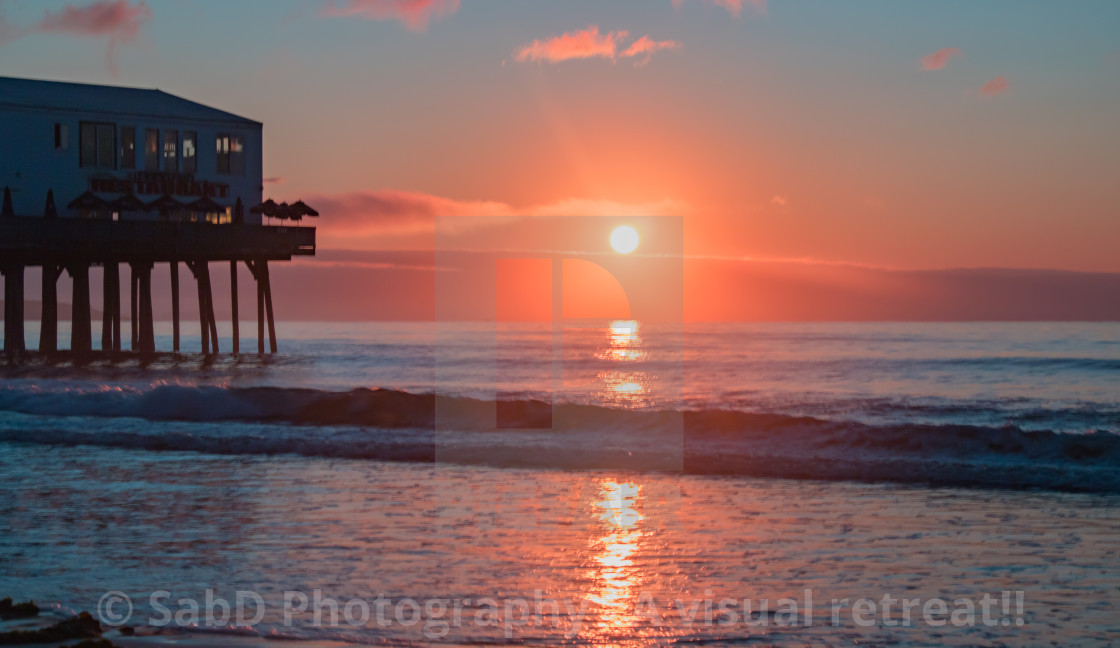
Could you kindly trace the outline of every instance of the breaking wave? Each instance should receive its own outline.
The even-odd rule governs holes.
[[[1032,488],[1095,492],[1120,492],[1120,435],[1104,431],[1086,434],[1025,430],[1015,426],[940,425],[911,423],[885,425],[784,414],[708,409],[640,411],[574,404],[551,405],[531,398],[494,401],[380,389],[355,389],[343,392],[281,387],[202,387],[167,385],[146,389],[103,389],[40,391],[11,387],[0,391],[0,441],[249,455],[291,454],[348,459],[442,462],[541,468],[653,470],[703,474],[1009,488]]]

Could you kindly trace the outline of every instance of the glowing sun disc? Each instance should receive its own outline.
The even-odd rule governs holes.
[[[628,254],[634,251],[638,247],[640,240],[640,236],[636,229],[628,225],[623,225],[615,228],[610,235],[610,246],[617,252],[621,254]]]

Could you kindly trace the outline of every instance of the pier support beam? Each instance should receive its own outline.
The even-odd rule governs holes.
[[[149,262],[131,262],[132,275],[137,278],[138,302],[138,319],[137,350],[143,353],[151,353],[155,351],[152,295],[151,284],[151,277],[153,264]]]
[[[75,353],[89,353],[92,349],[91,312],[89,282],[89,264],[82,262],[71,265],[68,269],[73,281],[71,339],[71,351]]]
[[[4,349],[9,356],[22,354],[25,349],[24,324],[24,266],[19,264],[9,264],[3,270],[5,285],[4,299],[5,303],[4,320],[5,326]]]
[[[202,345],[202,352],[206,354],[210,353],[219,354],[218,337],[214,312],[212,290],[207,261],[200,260],[198,261],[188,261],[187,264],[195,278],[198,289],[199,311]]]
[[[138,316],[138,285],[139,280],[136,272],[136,268],[130,264],[131,285],[130,300],[130,316],[131,350],[138,350],[139,335]]]
[[[170,265],[172,312],[173,351],[177,353],[180,351],[180,323],[179,300],[179,274],[178,261],[172,261]]]
[[[52,353],[57,351],[58,312],[57,289],[57,281],[64,268],[52,263],[43,265],[42,274],[42,288],[41,292],[42,310],[40,326],[39,352],[44,353]]]
[[[120,352],[122,348],[121,329],[121,311],[120,288],[120,268],[118,263],[114,261],[108,265],[111,273],[112,283],[111,297],[112,299],[112,341],[111,348],[113,352]]]
[[[239,315],[238,292],[237,261],[232,259],[230,262],[231,286],[231,312],[232,334],[232,351],[235,355],[239,354]]]
[[[120,291],[119,264],[115,261],[108,261],[103,264],[103,295],[102,304],[103,310],[101,347],[103,351],[120,351]]]
[[[266,259],[259,259],[255,260],[247,260],[246,263],[256,280],[257,287],[258,349],[259,354],[264,354],[264,326],[267,318],[268,334],[270,353],[277,353],[277,347],[268,264]]]

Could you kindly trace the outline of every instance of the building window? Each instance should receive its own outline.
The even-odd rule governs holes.
[[[160,157],[159,142],[159,132],[155,129],[146,129],[145,134],[145,171],[159,171],[159,161]]]
[[[59,123],[55,123],[54,126],[54,150],[63,150],[68,149],[68,125]]]
[[[217,140],[217,170],[218,174],[245,175],[245,155],[243,138],[239,135],[218,135]]]
[[[197,153],[196,149],[197,137],[197,133],[192,131],[187,131],[183,133],[182,144],[182,169],[184,173],[195,173],[197,169]]]
[[[135,148],[135,127],[121,127],[121,146],[120,167],[128,169],[135,168],[136,151]]]
[[[163,170],[169,172],[178,172],[178,130],[165,130],[163,134]]]
[[[111,169],[116,168],[116,124],[106,123],[80,122],[80,167]]]

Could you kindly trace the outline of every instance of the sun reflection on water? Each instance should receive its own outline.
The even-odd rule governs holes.
[[[601,607],[596,626],[597,633],[607,636],[616,636],[635,627],[640,620],[634,612],[641,572],[635,563],[644,533],[642,523],[645,518],[641,511],[642,487],[629,481],[624,483],[608,480],[602,483],[598,500],[594,502],[594,511],[602,527],[603,535],[593,540],[593,567],[591,578],[594,585],[587,598]]]
[[[617,320],[611,322],[606,331],[606,345],[598,349],[596,357],[616,368],[600,371],[597,375],[597,379],[603,386],[600,392],[602,401],[615,406],[632,407],[641,407],[649,404],[648,392],[651,378],[646,372],[623,369],[632,363],[640,363],[648,358],[648,353],[643,347],[642,339],[639,333],[639,323],[634,320]]]

